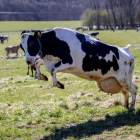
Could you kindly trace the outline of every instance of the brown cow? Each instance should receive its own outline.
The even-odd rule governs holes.
[[[19,45],[17,46],[10,46],[5,48],[6,54],[8,58],[9,56],[9,54],[12,53],[16,53],[16,56],[18,56],[18,51],[20,47]]]

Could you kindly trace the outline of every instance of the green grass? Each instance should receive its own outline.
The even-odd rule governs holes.
[[[94,82],[88,81],[69,74],[59,73],[57,75],[58,80],[65,85],[65,89],[63,90],[56,88],[52,86],[52,79],[49,73],[46,72],[43,66],[41,68],[42,73],[48,76],[49,80],[46,82],[37,80],[33,77],[26,75],[27,71],[27,66],[25,63],[25,57],[21,49],[19,57],[15,57],[12,53],[10,59],[6,59],[4,48],[8,46],[16,45],[20,43],[20,33],[15,33],[13,34],[9,33],[9,42],[4,44],[0,44],[0,140],[17,139],[44,139],[57,140],[66,139],[70,140],[81,139],[85,140],[102,139],[104,140],[109,139],[122,139],[120,140],[130,139],[134,140],[139,139],[140,135],[139,131],[140,129],[140,93],[138,92],[136,104],[136,109],[132,114],[123,108],[123,95],[120,93],[111,96],[105,93],[100,92]],[[108,31],[100,31],[99,38],[100,40],[109,44],[120,45],[118,46],[124,47],[128,44],[132,44],[134,46],[129,50],[136,57],[134,74],[138,77],[136,84],[140,87],[140,64],[139,66],[140,58],[140,43],[139,39],[140,33],[136,33],[135,31],[118,31],[114,32]],[[42,29],[46,27],[44,26],[38,22],[37,28]],[[15,28],[14,30],[19,30],[25,28],[21,26],[20,28]],[[26,25],[26,30],[32,27]],[[36,23],[32,22],[34,29]],[[18,22],[22,25],[25,22]],[[7,30],[12,30],[9,26]],[[49,28],[53,28],[50,24]],[[59,26],[57,24],[52,26]],[[109,103],[106,105],[103,103]],[[66,23],[61,22],[65,25]]]
[[[64,21],[66,22],[60,21],[36,21],[37,22],[33,21],[23,21],[25,22],[21,21],[22,22],[18,21],[19,22],[15,21],[5,22],[6,21],[1,22],[3,21],[0,21],[0,31],[14,31],[23,30],[38,29],[44,29],[56,27],[76,27],[81,26],[81,22],[79,21]]]

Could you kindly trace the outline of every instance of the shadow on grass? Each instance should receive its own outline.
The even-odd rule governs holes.
[[[134,126],[140,123],[140,110],[138,110],[138,111],[134,113],[130,112],[123,112],[118,114],[114,116],[112,116],[106,115],[106,118],[103,120],[94,121],[90,121],[80,124],[79,124],[75,126],[64,127],[57,129],[59,128],[55,128],[54,133],[50,135],[44,137],[43,139],[46,140],[50,139],[53,140],[59,140],[66,139],[68,137],[74,137],[75,139],[79,139],[85,137],[90,137],[90,136],[103,133],[105,130],[110,131],[111,131],[117,128],[125,126]],[[48,130],[49,128],[49,127],[45,129]]]

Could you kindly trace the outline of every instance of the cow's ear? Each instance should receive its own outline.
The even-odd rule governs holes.
[[[41,31],[37,31],[34,33],[34,37],[35,39],[40,38],[41,34]]]

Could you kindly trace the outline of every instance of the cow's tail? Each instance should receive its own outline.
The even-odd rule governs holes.
[[[129,48],[132,46],[129,44],[123,49],[127,52],[129,52]]]
[[[129,66],[129,73],[132,77],[132,75],[134,68],[134,57],[129,51],[129,50],[131,46],[129,43],[124,49],[126,52],[127,54],[128,52],[129,56],[127,60],[128,61],[126,61]]]

